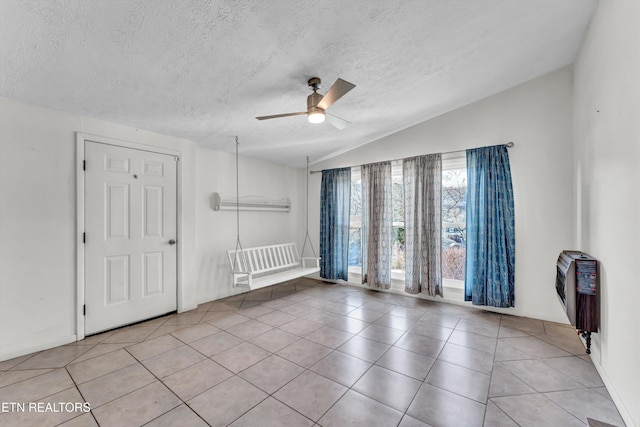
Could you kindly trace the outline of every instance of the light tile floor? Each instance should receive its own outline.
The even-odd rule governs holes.
[[[200,305],[196,311],[171,315],[88,338],[79,342],[0,363],[0,402],[52,402],[49,413],[10,411],[0,415],[0,425],[75,426],[352,426],[586,426],[588,417],[617,426],[625,425],[573,329],[564,325],[486,312],[472,308],[340,285],[331,285],[306,278]],[[89,402],[91,413],[62,411],[59,402]]]

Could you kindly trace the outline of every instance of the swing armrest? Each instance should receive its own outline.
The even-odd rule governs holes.
[[[320,263],[320,258],[318,257],[301,257],[300,259],[302,268],[303,267],[308,268],[307,262],[310,261],[314,261],[315,263],[313,266],[313,267],[318,268],[320,268],[319,261]]]

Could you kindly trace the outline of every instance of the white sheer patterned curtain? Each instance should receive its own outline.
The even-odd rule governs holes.
[[[363,165],[361,169],[362,179],[362,233],[361,237],[362,245],[362,282],[373,288],[389,289],[391,285],[392,247],[392,173],[391,162],[382,162],[374,164]]]
[[[405,212],[405,291],[414,294],[422,292],[432,296],[443,296],[441,268],[442,178],[442,163],[440,153],[404,159],[403,164],[404,196]]]

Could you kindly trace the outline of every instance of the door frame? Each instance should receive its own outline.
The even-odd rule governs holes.
[[[174,156],[178,159],[176,172],[177,176],[176,191],[176,216],[177,245],[176,268],[177,292],[176,299],[178,312],[183,311],[182,266],[182,234],[183,230],[182,201],[182,155],[182,151],[94,135],[77,132],[76,137],[76,272],[76,338],[78,342],[85,338],[85,317],[83,308],[85,303],[85,274],[86,270],[85,259],[85,249],[83,239],[83,235],[85,231],[85,176],[84,169],[85,149],[85,141],[98,143]]]

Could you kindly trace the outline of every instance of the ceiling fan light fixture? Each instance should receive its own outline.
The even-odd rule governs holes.
[[[325,121],[325,113],[321,111],[313,111],[315,112],[310,112],[308,115],[308,121],[315,124],[322,123]]]
[[[307,109],[308,121],[315,124],[319,123],[323,123],[325,120],[325,110],[311,103],[314,101],[318,102],[318,99],[312,99],[312,97],[319,98],[321,99],[321,95],[314,92],[308,99],[308,107]]]
[[[326,121],[333,126],[340,130],[345,128],[350,122],[330,114],[327,119],[325,110],[348,92],[353,89],[355,85],[339,78],[338,78],[324,96],[316,92],[320,86],[321,81],[319,77],[314,77],[308,80],[309,87],[313,92],[307,98],[307,111],[279,114],[267,116],[259,116],[255,118],[259,120],[264,120],[303,115],[307,115],[309,123],[316,124],[322,123]]]

